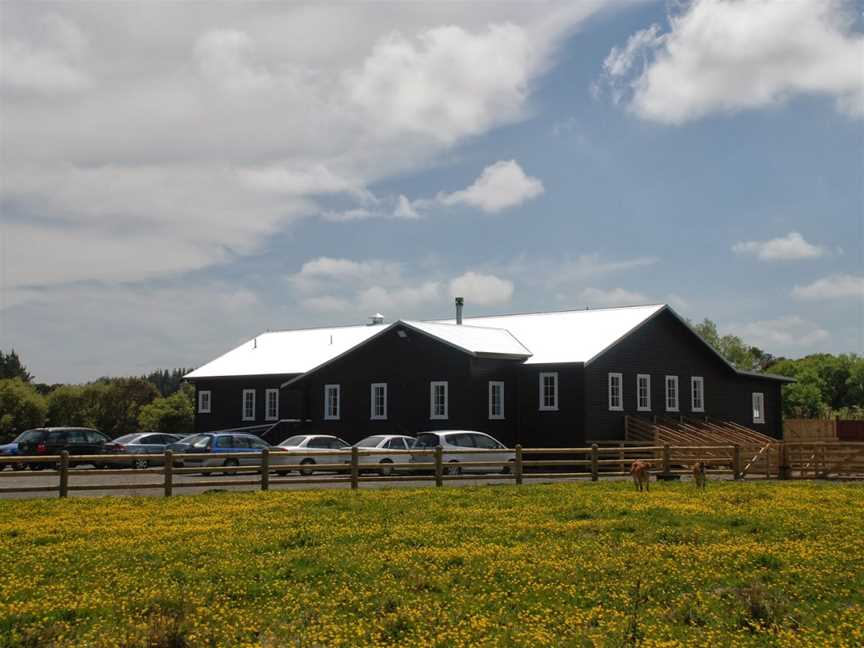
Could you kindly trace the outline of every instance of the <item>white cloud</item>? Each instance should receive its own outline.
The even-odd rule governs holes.
[[[350,100],[364,111],[380,130],[419,134],[450,143],[461,137],[482,132],[494,125],[509,122],[521,117],[528,92],[528,83],[538,64],[539,51],[524,28],[510,23],[491,25],[483,32],[471,32],[457,25],[449,25],[423,30],[413,40],[396,31],[378,41],[360,69],[347,72],[344,78]]]
[[[324,211],[329,219],[418,218],[418,211],[406,197],[375,199],[367,189],[372,183],[425,168],[464,139],[526,116],[532,83],[565,33],[597,9],[594,5],[559,11],[532,5],[324,6],[266,4],[251,6],[181,4],[136,7],[135,21],[121,5],[104,5],[98,13],[76,4],[56,5],[46,17],[44,4],[20,3],[3,6],[1,83],[4,129],[0,195],[5,222],[15,223],[24,246],[12,252],[15,288],[50,280],[133,280],[203,268],[256,250],[298,220]],[[72,241],[85,242],[92,261],[77,261],[70,250],[54,257],[39,251],[55,248],[64,234]],[[345,194],[358,202],[341,213],[321,206],[321,195]],[[166,241],[162,250],[151,241]],[[40,264],[26,262],[34,254]]]
[[[643,119],[670,124],[678,124],[716,113],[726,113],[775,105],[797,95],[822,95],[836,98],[838,110],[856,116],[864,116],[864,78],[861,61],[864,56],[864,36],[853,30],[855,4],[844,0],[693,0],[679,15],[669,15],[670,30],[662,34],[657,24],[633,34],[623,48],[613,48],[604,64],[605,79],[612,88],[613,101],[625,100],[633,111]]]
[[[581,299],[585,301],[587,305],[608,307],[637,305],[650,303],[650,299],[640,293],[625,290],[621,288],[607,289],[589,288],[583,290],[580,294]]]
[[[0,40],[0,86],[13,92],[52,95],[72,93],[82,91],[91,86],[92,79],[84,67],[83,60],[87,50],[87,41],[76,25],[56,14],[49,14],[39,18],[30,38],[12,38]]]
[[[864,299],[864,276],[860,276],[845,274],[837,274],[819,279],[807,285],[796,285],[792,292],[793,296],[799,299],[804,300]]]
[[[536,178],[527,176],[515,160],[499,161],[485,168],[479,177],[466,189],[447,194],[439,194],[436,201],[448,206],[462,204],[477,208],[489,213],[493,213],[515,206],[540,195],[544,190],[542,182]]]
[[[763,261],[796,260],[818,258],[827,254],[826,248],[807,242],[800,233],[792,231],[785,236],[763,241],[755,241],[739,242],[733,245],[732,250],[738,254],[750,254]]]
[[[465,298],[467,302],[483,306],[509,303],[513,297],[514,286],[512,281],[492,275],[475,273],[470,271],[451,280],[449,285],[451,297],[461,296]]]
[[[798,316],[786,316],[775,319],[758,321],[745,324],[732,324],[729,328],[749,344],[773,352],[778,349],[789,349],[810,348],[827,341],[830,337],[829,332],[815,324],[805,320]]]

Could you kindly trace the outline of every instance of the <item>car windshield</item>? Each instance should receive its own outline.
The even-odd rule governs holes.
[[[114,443],[122,444],[127,443],[131,443],[138,439],[139,435],[135,434],[128,434],[114,439]]]
[[[283,441],[278,445],[282,446],[297,446],[301,445],[306,438],[306,436],[302,435],[296,435],[298,436],[293,436]]]
[[[412,448],[433,448],[439,445],[439,440],[436,434],[420,434],[417,438]]]
[[[44,430],[29,430],[22,433],[17,437],[15,441],[19,443],[24,442],[38,441],[42,438],[44,434]]]
[[[201,439],[207,437],[203,437],[203,435],[193,435],[184,438],[177,443],[181,443],[185,445],[193,445]]]
[[[354,444],[355,447],[362,448],[373,448],[377,447],[384,441],[386,437],[381,435],[373,435],[360,440]]]

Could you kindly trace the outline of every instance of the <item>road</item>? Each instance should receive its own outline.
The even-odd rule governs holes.
[[[69,497],[128,496],[163,496],[163,476],[159,474],[148,474],[129,469],[122,474],[107,474],[100,470],[82,467],[69,470]],[[235,484],[240,481],[260,480],[259,474],[250,472],[233,475],[173,475],[173,495],[197,494],[209,491],[251,491],[260,490],[260,484],[251,485]],[[347,475],[314,474],[310,479],[297,476],[279,477],[271,474],[271,480],[286,483],[271,483],[270,490],[348,489],[351,481]],[[0,474],[0,488],[41,487],[58,487],[59,478],[58,474],[46,474],[40,471],[13,472],[7,469]],[[432,480],[402,478],[398,480],[361,482],[360,489],[404,487],[434,487]],[[444,484],[455,486],[513,483],[512,478],[492,475],[478,478],[447,478]],[[0,493],[0,499],[58,498],[58,491],[42,492]],[[531,478],[526,474],[526,482],[572,481],[582,478]],[[74,487],[83,485],[126,487],[76,491]],[[322,478],[334,478],[339,481],[323,483],[313,481]],[[160,488],[146,488],[142,485],[156,484]],[[203,481],[206,485],[196,486]]]

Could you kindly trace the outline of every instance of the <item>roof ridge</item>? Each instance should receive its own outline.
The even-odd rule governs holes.
[[[481,326],[472,324],[459,324],[455,322],[442,321],[438,320],[403,320],[398,320],[409,324],[413,323],[438,325],[443,326],[449,326],[487,330],[502,331],[512,334],[506,327]]]
[[[492,315],[483,315],[464,317],[471,320],[492,318],[541,315],[551,315],[569,313],[590,312],[620,310],[625,310],[638,308],[661,307],[668,305],[664,303],[656,302],[654,303],[638,304],[623,306],[616,306],[593,308],[576,308],[557,310],[508,313]],[[422,320],[431,322],[444,323],[449,323],[448,321],[436,320]],[[445,318],[449,320],[454,318]]]

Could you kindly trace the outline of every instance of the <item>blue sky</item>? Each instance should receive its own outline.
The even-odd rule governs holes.
[[[292,6],[173,5],[161,15],[143,4],[131,16],[106,5],[4,7],[1,117],[3,128],[0,348],[16,347],[40,381],[80,381],[171,366],[198,366],[262,330],[361,322],[378,310],[391,319],[449,316],[454,294],[465,294],[468,314],[480,314],[666,302],[691,319],[708,319],[777,355],[797,356],[820,351],[862,353],[864,286],[864,129],[864,44],[861,3],[831,1],[703,0],[692,2],[493,4]]]

